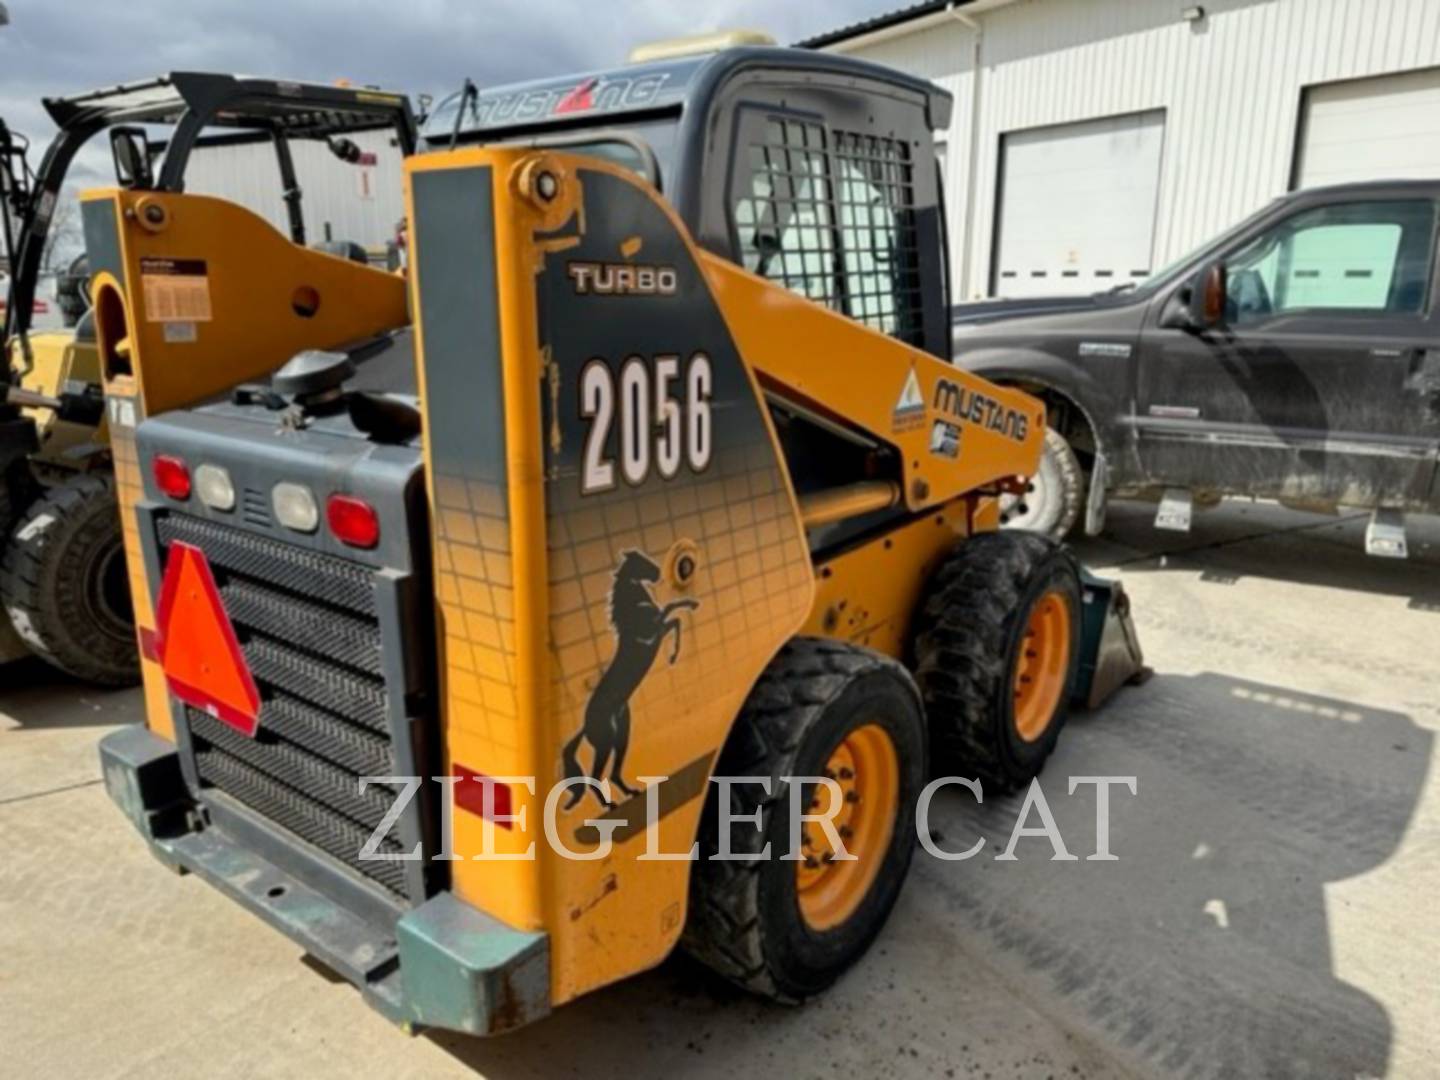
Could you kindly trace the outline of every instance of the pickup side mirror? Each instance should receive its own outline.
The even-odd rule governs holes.
[[[1224,320],[1227,296],[1227,272],[1224,263],[1217,263],[1208,267],[1193,284],[1176,291],[1165,304],[1159,319],[1161,327],[1198,332],[1220,325]]]
[[[149,154],[148,140],[142,128],[119,126],[111,129],[109,136],[117,181],[122,188],[133,190],[153,190],[154,183]]]
[[[1225,263],[1216,263],[1207,268],[1202,277],[1198,289],[1192,292],[1191,307],[1192,317],[1200,329],[1206,329],[1222,324],[1225,315],[1228,279]]]

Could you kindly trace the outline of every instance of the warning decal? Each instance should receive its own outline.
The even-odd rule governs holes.
[[[895,407],[893,414],[893,426],[896,431],[912,429],[923,425],[926,409],[916,372],[912,365]]]
[[[175,259],[147,257],[140,260],[141,278],[146,318],[147,322],[207,322],[213,319],[206,261],[197,259]]]

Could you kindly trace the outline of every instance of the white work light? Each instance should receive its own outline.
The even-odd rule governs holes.
[[[227,512],[234,509],[236,502],[236,493],[228,470],[220,466],[208,463],[197,466],[194,473],[194,488],[199,498],[206,506],[219,511]]]
[[[291,482],[279,482],[272,488],[272,505],[276,519],[284,526],[298,532],[311,533],[318,529],[319,519],[318,505],[313,494],[307,486]]]

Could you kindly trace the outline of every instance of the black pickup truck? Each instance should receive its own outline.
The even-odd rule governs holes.
[[[1188,528],[1190,506],[1230,496],[1260,497],[1307,509],[1350,507],[1375,510],[1396,543],[1369,545],[1374,554],[1403,554],[1403,512],[1440,513],[1440,286],[1434,273],[1440,181],[1388,181],[1305,190],[1278,199],[1204,247],[1133,286],[1091,296],[987,301],[954,308],[955,362],[993,380],[1026,388],[1048,401],[1051,429],[1044,462],[1029,494],[1006,505],[1007,524],[1064,536],[1083,519],[1086,532],[1099,532],[1107,495],[1164,495],[1156,525]]]

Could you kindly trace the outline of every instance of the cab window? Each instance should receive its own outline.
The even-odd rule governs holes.
[[[1243,325],[1279,314],[1307,311],[1334,313],[1418,314],[1427,307],[1432,261],[1435,207],[1428,199],[1347,203],[1318,208],[1297,214],[1264,233],[1228,260],[1228,313],[1231,324]]]
[[[921,296],[917,265],[906,255],[917,247],[912,216],[905,211],[914,203],[907,145],[888,138],[840,132],[836,134],[836,159],[840,176],[839,216],[844,254],[844,288],[851,316],[891,335],[903,326],[918,326]]]
[[[837,299],[833,205],[825,157],[825,130],[818,124],[802,121],[773,119],[766,122],[764,139],[748,145],[750,187],[735,204],[732,217],[740,236],[742,265],[748,270],[781,283],[809,299],[834,306]]]
[[[915,194],[909,145],[901,140],[829,128],[817,120],[772,115],[750,127],[750,137],[740,149],[746,167],[730,210],[741,266],[885,333],[916,344],[921,341],[923,304],[918,267],[918,238],[914,218]]]

